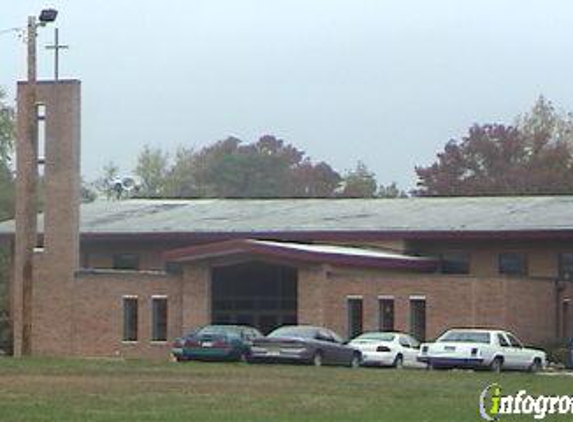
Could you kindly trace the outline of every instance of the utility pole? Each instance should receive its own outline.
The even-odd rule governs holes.
[[[14,303],[18,305],[13,315],[19,315],[19,324],[13,333],[14,337],[15,355],[27,355],[32,354],[32,343],[34,267],[34,255],[37,244],[37,220],[38,202],[37,195],[38,173],[38,129],[36,49],[38,28],[55,21],[58,12],[54,9],[43,9],[38,18],[30,16],[27,23],[27,80],[24,86],[25,91],[21,103],[19,100],[17,121],[18,129],[18,138],[16,144],[17,175],[16,180],[16,201],[15,266],[14,280],[15,290],[18,297],[14,296]]]
[[[19,169],[20,175],[24,175],[23,179],[26,184],[24,188],[24,197],[19,199],[25,202],[25,222],[26,232],[22,239],[24,243],[21,247],[23,252],[22,283],[22,355],[26,356],[31,354],[33,282],[33,260],[37,239],[37,189],[38,167],[38,130],[36,96],[37,71],[36,56],[37,23],[35,17],[31,16],[28,20],[27,33],[27,62],[26,119],[27,139],[29,144],[24,147],[30,152],[31,158],[24,169]]]

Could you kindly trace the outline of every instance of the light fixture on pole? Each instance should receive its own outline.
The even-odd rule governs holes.
[[[37,245],[37,190],[38,168],[38,122],[36,98],[37,71],[36,52],[37,29],[55,21],[58,13],[55,9],[46,9],[41,11],[37,20],[33,15],[28,18],[27,33],[27,80],[25,108],[26,112],[26,129],[29,141],[29,145],[21,145],[21,148],[29,150],[33,159],[23,168],[18,169],[19,175],[22,179],[24,196],[19,200],[26,202],[22,205],[25,218],[21,245],[16,245],[17,250],[21,250],[23,257],[23,265],[16,270],[23,272],[20,276],[22,281],[22,316],[21,351],[22,355],[30,355],[32,351],[31,341],[32,335],[32,312],[33,266],[34,249]]]

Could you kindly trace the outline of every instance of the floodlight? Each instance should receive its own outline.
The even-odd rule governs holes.
[[[53,9],[46,9],[42,10],[39,17],[39,21],[44,24],[54,22],[56,19],[58,12],[57,10]]]

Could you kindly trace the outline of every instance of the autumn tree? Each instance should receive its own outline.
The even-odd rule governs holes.
[[[533,130],[529,133],[517,127],[498,125],[474,125],[461,141],[451,140],[437,156],[437,162],[427,167],[415,167],[418,178],[416,195],[428,196],[499,195],[555,194],[573,193],[573,161],[569,148],[565,142],[550,135],[550,131],[540,130]]]
[[[332,196],[341,177],[325,163],[313,164],[302,151],[276,137],[268,135],[262,137],[255,143],[245,144],[239,139],[231,137],[204,148],[196,154],[193,179],[199,195],[211,197],[285,197]]]

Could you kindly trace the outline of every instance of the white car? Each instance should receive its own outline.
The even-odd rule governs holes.
[[[368,332],[360,335],[352,340],[348,345],[360,351],[362,355],[362,365],[367,366],[387,366],[401,368],[404,366],[411,367],[423,367],[426,366],[417,361],[417,357],[419,352],[419,342],[407,334],[395,332]]]
[[[546,353],[540,350],[524,347],[520,341],[510,332],[500,330],[478,329],[450,329],[443,334],[433,343],[422,344],[418,360],[434,368],[470,368],[474,369],[485,368],[498,372],[505,369],[518,370],[525,370],[536,372],[544,368],[546,364]]]

